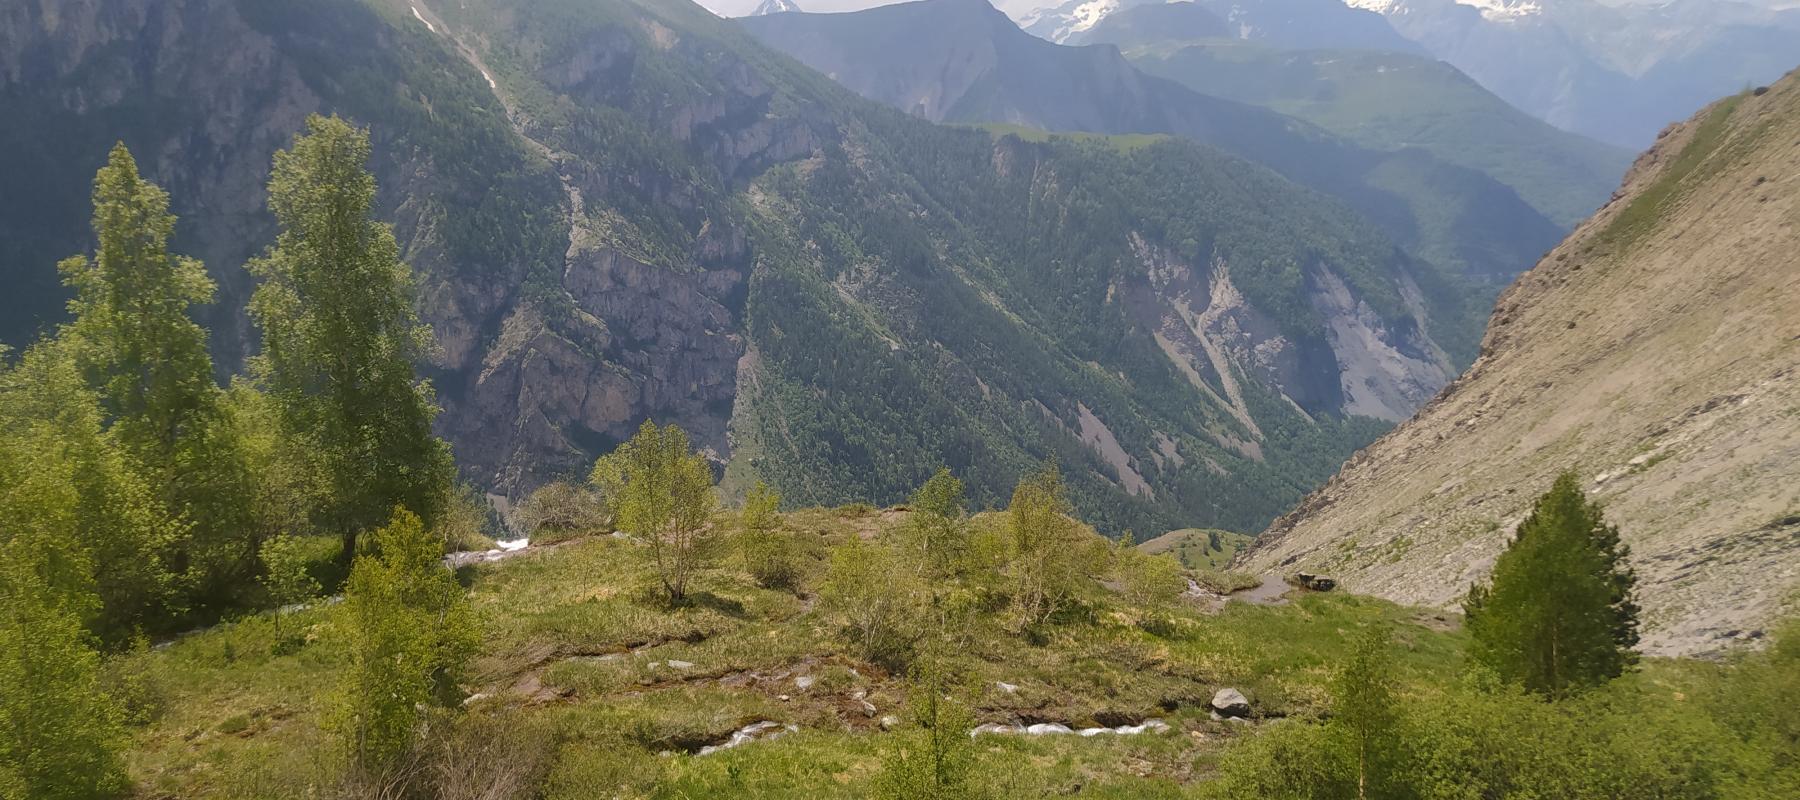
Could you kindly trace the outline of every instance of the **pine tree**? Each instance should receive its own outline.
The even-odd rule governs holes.
[[[970,734],[975,718],[969,708],[948,694],[944,675],[935,658],[924,658],[913,667],[907,727],[893,736],[891,746],[883,760],[883,769],[877,781],[877,796],[894,800],[969,800],[979,796],[973,781],[977,750]]]
[[[609,487],[607,502],[615,511],[617,528],[649,546],[667,601],[678,604],[686,600],[690,578],[712,560],[718,539],[711,519],[717,503],[711,468],[700,454],[691,451],[687,434],[673,424],[661,429],[647,419],[632,438],[596,464],[593,481],[598,486]]]
[[[458,678],[479,645],[478,630],[465,593],[441,562],[442,542],[428,532],[418,517],[403,509],[395,509],[389,525],[372,532],[372,554],[358,555],[345,586],[345,610],[350,632],[351,666],[346,674],[337,725],[356,764],[379,774],[413,750],[424,709],[455,704]]]
[[[1348,762],[1354,766],[1357,797],[1361,800],[1369,797],[1386,798],[1397,797],[1392,766],[1399,746],[1399,715],[1397,711],[1391,649],[1391,633],[1385,627],[1375,627],[1360,635],[1353,644],[1348,660],[1331,682],[1332,706],[1331,729],[1348,752]]]
[[[1553,699],[1562,699],[1616,677],[1636,662],[1637,608],[1632,599],[1635,577],[1625,562],[1629,551],[1620,541],[1617,529],[1604,521],[1600,506],[1585,499],[1577,476],[1573,472],[1561,475],[1518,529],[1515,539],[1496,562],[1490,584],[1473,586],[1465,602],[1472,657],[1502,678]]]
[[[415,366],[427,354],[431,336],[413,308],[413,278],[389,226],[370,220],[376,183],[365,167],[371,152],[368,134],[337,118],[313,117],[289,150],[276,154],[269,186],[269,205],[281,228],[274,248],[248,267],[262,282],[252,299],[251,312],[263,331],[263,350],[256,369],[272,395],[287,435],[306,441],[321,460],[330,489],[321,522],[344,536],[344,558],[354,554],[357,533],[380,525],[394,505],[404,506],[434,526],[451,496],[453,470],[447,446],[430,431],[437,410],[429,385],[416,377]]]

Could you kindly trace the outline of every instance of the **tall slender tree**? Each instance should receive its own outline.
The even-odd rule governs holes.
[[[269,186],[269,205],[281,228],[274,248],[248,267],[262,282],[252,298],[251,313],[263,330],[263,349],[255,366],[272,395],[286,434],[306,440],[320,459],[331,490],[320,521],[343,535],[345,559],[353,555],[358,532],[381,525],[397,504],[419,515],[429,527],[435,524],[450,498],[453,470],[447,446],[430,431],[437,411],[430,385],[417,377],[414,366],[427,354],[431,335],[414,310],[414,280],[389,226],[370,219],[377,186],[365,166],[372,152],[368,133],[338,118],[314,116],[290,149],[276,154]]]
[[[954,573],[968,545],[968,525],[964,485],[946,467],[937,472],[914,492],[909,501],[910,513],[907,523],[907,533],[911,542],[923,557],[923,563],[934,576],[943,577]]]
[[[1391,647],[1391,633],[1386,627],[1374,627],[1359,635],[1353,644],[1348,659],[1331,681],[1332,709],[1331,727],[1336,738],[1347,751],[1347,762],[1355,771],[1356,796],[1361,800],[1370,797],[1384,798],[1398,796],[1393,765],[1399,750],[1399,716],[1396,703]]]
[[[200,261],[171,254],[168,244],[176,223],[167,193],[142,177],[130,153],[122,143],[115,146],[94,180],[93,229],[98,244],[93,257],[75,256],[58,265],[66,284],[76,291],[70,307],[73,319],[61,336],[101,402],[109,430],[126,449],[151,489],[172,512],[189,522],[186,534],[171,545],[168,562],[202,603],[233,592],[254,564],[258,533],[253,504],[245,501],[255,486],[221,406],[223,393],[214,380],[206,332],[191,316],[192,309],[213,299],[214,286]]]
[[[169,212],[169,194],[142,178],[130,151],[120,142],[95,178],[93,228],[99,244],[93,258],[74,256],[58,265],[66,283],[77,292],[69,307],[74,319],[69,328],[81,368],[98,390],[122,442],[152,469],[171,470],[184,441],[204,424],[217,395],[205,330],[188,315],[192,307],[212,301],[214,286],[200,262],[169,253],[168,242],[177,219]]]
[[[1572,471],[1561,475],[1518,529],[1515,539],[1496,562],[1490,584],[1473,586],[1464,604],[1473,658],[1506,680],[1553,699],[1564,698],[1617,677],[1636,662],[1637,608],[1632,598],[1636,578],[1626,563],[1628,548],[1620,542],[1618,530],[1605,522],[1600,506],[1584,497],[1578,477]]]

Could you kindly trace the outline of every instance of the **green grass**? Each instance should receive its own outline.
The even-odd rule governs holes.
[[[546,798],[589,797],[602,785],[625,797],[866,797],[885,745],[878,718],[902,712],[905,680],[857,658],[812,606],[811,595],[830,547],[854,536],[877,535],[895,521],[894,513],[847,507],[784,514],[783,528],[802,542],[808,565],[797,593],[757,588],[729,553],[699,579],[696,602],[670,610],[651,591],[652,570],[642,547],[610,536],[590,537],[463,573],[484,627],[484,645],[465,690],[483,695],[454,722],[458,730],[500,726],[509,740],[539,741],[530,753],[483,754],[532,771]],[[1030,768],[985,770],[1000,797],[1078,792],[1097,797],[1177,797],[1208,754],[1244,731],[1206,718],[1204,703],[1220,685],[1239,685],[1270,714],[1307,713],[1320,707],[1323,680],[1353,630],[1378,621],[1407,625],[1412,610],[1350,596],[1310,596],[1285,608],[1231,605],[1213,617],[1198,606],[1178,608],[1164,637],[1138,628],[1138,612],[1098,586],[1086,612],[1052,628],[1039,645],[1007,632],[996,615],[978,613],[953,632],[946,669],[982,721],[1056,721],[1079,727],[1162,717],[1179,732],[1135,737],[985,737],[982,758]],[[347,664],[338,605],[318,604],[280,619],[288,634],[277,637],[273,615],[254,616],[115,660],[115,670],[135,674],[157,710],[133,730],[129,761],[141,795],[193,798],[298,798],[335,786],[343,766],[329,728],[338,676]],[[1408,666],[1424,676],[1449,669],[1456,660],[1457,637],[1407,626]],[[767,719],[800,727],[796,734],[701,758],[688,754],[749,723]],[[880,713],[865,715],[857,697],[866,697]],[[793,679],[803,674],[814,680],[805,690]]]
[[[803,510],[782,516],[783,530],[805,543],[801,585],[793,592],[756,587],[729,552],[698,580],[695,602],[673,610],[654,597],[645,549],[612,536],[591,536],[462,573],[484,627],[483,648],[463,689],[477,698],[432,723],[450,764],[484,783],[504,774],[525,787],[513,798],[868,797],[890,740],[878,724],[884,715],[903,714],[906,680],[857,657],[811,599],[830,548],[854,537],[882,535],[898,522],[898,512],[848,508]],[[1144,613],[1096,583],[1082,608],[1031,641],[1008,632],[997,614],[978,611],[946,633],[943,665],[952,687],[982,722],[1053,721],[1079,727],[1163,718],[1174,731],[1130,737],[983,737],[978,740],[981,786],[993,797],[1198,797],[1233,745],[1263,728],[1210,720],[1205,705],[1218,687],[1235,686],[1251,698],[1259,717],[1316,717],[1327,708],[1327,683],[1359,631],[1376,624],[1395,629],[1397,675],[1410,696],[1429,699],[1455,690],[1461,679],[1463,634],[1430,628],[1422,611],[1348,594],[1301,593],[1284,605],[1179,605],[1154,635],[1138,624]],[[134,720],[128,758],[138,797],[285,798],[327,795],[341,783],[345,766],[329,726],[346,657],[339,605],[322,603],[280,618],[287,634],[277,635],[273,615],[258,615],[111,661],[113,684],[129,687]],[[1653,661],[1634,685],[1661,693],[1711,680],[1717,665]],[[696,751],[764,719],[798,729],[780,738],[700,757]],[[981,515],[977,527],[996,525],[1001,517]]]
[[[1601,245],[1615,251],[1628,250],[1646,234],[1656,229],[1662,219],[1689,189],[1724,167],[1729,158],[1712,156],[1720,153],[1729,138],[1729,122],[1734,112],[1744,99],[1749,96],[1747,92],[1720,101],[1700,123],[1687,144],[1651,186],[1639,193],[1596,239]]]

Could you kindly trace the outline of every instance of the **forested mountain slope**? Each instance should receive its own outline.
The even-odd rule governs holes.
[[[1245,40],[1229,31],[1222,37],[1184,19],[1218,19],[1203,7],[1186,2],[1138,6],[1111,14],[1087,33],[1082,41],[1118,45],[1134,66],[1147,73],[1176,81],[1204,94],[1266,107],[1307,121],[1373,150],[1423,149],[1443,161],[1482,172],[1515,190],[1527,203],[1562,226],[1572,228],[1610,198],[1634,153],[1556,128],[1513,107],[1449,64],[1410,53],[1344,49],[1290,49],[1268,39]]]
[[[202,256],[221,287],[218,309],[241,308],[250,283],[239,265],[267,244],[273,228],[261,205],[269,159],[314,111],[342,113],[373,131],[380,206],[421,280],[423,316],[435,329],[439,425],[470,482],[513,499],[549,478],[584,469],[648,417],[679,424],[725,465],[731,486],[766,478],[794,504],[897,500],[943,464],[963,474],[978,505],[998,504],[1016,475],[1047,457],[1061,461],[1081,512],[1106,531],[1261,527],[1349,454],[1432,394],[1474,350],[1466,295],[1344,207],[1255,166],[1176,139],[1031,141],[933,125],[862,100],[691,3],[656,0],[173,0],[35,0],[0,10],[0,114],[33,124],[6,126],[0,171],[40,190],[8,194],[0,211],[11,342],[57,320],[56,259],[84,249],[88,177],[116,137],[175,198],[177,251]],[[227,365],[255,346],[239,317],[220,311],[210,321]]]
[[[1331,482],[1267,531],[1241,562],[1254,569],[1322,571],[1342,579],[1350,589],[1413,602],[1450,604],[1484,574],[1534,497],[1563,469],[1578,469],[1632,550],[1651,652],[1704,652],[1729,639],[1754,637],[1800,584],[1794,564],[1800,537],[1800,415],[1800,142],[1800,76],[1791,74],[1773,87],[1721,100],[1662,138],[1635,166],[1619,196],[1502,296],[1476,364],[1413,419],[1355,457]]]
[[[984,0],[923,0],[843,14],[789,14],[740,20],[757,37],[867,97],[933,121],[1013,124],[1048,130],[1119,134],[1161,133],[1186,137],[1268,166],[1294,181],[1343,199],[1412,253],[1447,271],[1485,282],[1504,283],[1552,246],[1560,233],[1558,227],[1520,199],[1514,191],[1480,172],[1446,163],[1420,149],[1385,152],[1361,148],[1322,129],[1266,109],[1197,93],[1172,81],[1142,74],[1112,46],[1064,47],[1028,35]]]

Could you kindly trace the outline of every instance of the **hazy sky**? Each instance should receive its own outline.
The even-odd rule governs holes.
[[[858,10],[875,6],[891,4],[900,0],[793,0],[804,10],[810,12],[830,12]],[[727,16],[744,15],[759,5],[763,0],[697,0],[700,4],[720,14]],[[1057,4],[1057,0],[998,0],[995,4],[1009,13]]]

